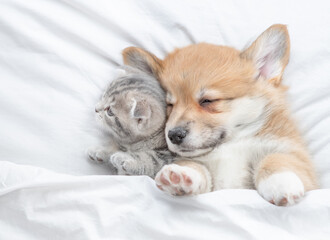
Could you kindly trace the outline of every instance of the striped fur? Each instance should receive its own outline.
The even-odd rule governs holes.
[[[91,159],[103,162],[108,162],[121,175],[146,175],[153,177],[166,164],[172,162],[173,155],[168,151],[165,138],[164,131],[166,119],[166,110],[165,93],[158,82],[152,75],[131,67],[125,66],[118,70],[119,75],[107,88],[101,100],[97,105],[95,110],[100,123],[111,135],[114,143],[109,146],[93,148],[89,150],[89,155]]]

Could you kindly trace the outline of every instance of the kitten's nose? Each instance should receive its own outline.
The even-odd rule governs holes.
[[[95,107],[95,112],[97,113],[101,111],[102,109],[103,111],[103,107],[98,105]]]
[[[102,109],[103,111],[103,107],[104,105],[102,101],[100,102],[98,102],[95,107],[95,112],[97,113],[101,111]]]
[[[175,144],[180,145],[183,141],[187,134],[187,130],[181,127],[177,127],[172,129],[168,132],[168,137],[173,144]]]

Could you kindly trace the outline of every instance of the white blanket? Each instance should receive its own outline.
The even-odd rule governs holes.
[[[268,239],[280,236],[285,239],[329,239],[330,217],[330,32],[330,1],[289,1],[283,0],[261,1],[215,1],[169,0],[165,1],[145,0],[98,1],[86,0],[0,0],[0,162],[0,176],[2,188],[0,192],[0,239],[183,239]],[[113,76],[113,69],[122,63],[120,51],[129,46],[143,47],[161,58],[175,48],[202,41],[232,46],[241,49],[273,23],[288,24],[291,41],[291,59],[284,76],[284,83],[289,86],[288,97],[291,107],[305,138],[320,176],[321,190],[313,191],[297,206],[286,208],[272,206],[259,197],[255,191],[241,190],[225,190],[190,198],[177,198],[169,197],[155,189],[153,181],[146,177],[89,176],[109,173],[109,168],[90,163],[84,153],[88,147],[102,143],[104,137],[94,121],[94,106],[102,92]],[[33,165],[51,170],[36,168],[27,165]]]
[[[224,190],[192,197],[177,197],[169,196],[159,190],[155,185],[153,180],[148,177],[106,176],[73,176],[56,174],[43,169],[26,166],[20,166],[9,163],[1,162],[0,191],[0,239],[6,240],[15,239],[31,240],[60,239],[95,240],[102,239],[175,240],[194,239],[199,240],[206,239],[210,240],[227,239],[279,239],[283,240],[322,239],[329,239],[330,233],[329,223],[330,203],[330,190],[316,190],[308,193],[304,201],[293,207],[277,207],[265,201],[254,190]]]

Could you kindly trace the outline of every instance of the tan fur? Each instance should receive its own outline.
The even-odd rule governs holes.
[[[313,168],[308,158],[308,156],[304,155],[303,151],[299,153],[285,154],[272,154],[267,156],[261,163],[257,170],[256,179],[257,184],[261,180],[276,172],[288,170],[294,171],[300,178],[303,181],[306,191],[312,190],[317,188],[317,184],[315,180],[315,175],[313,171],[311,171]]]
[[[273,25],[264,32],[266,32],[271,29],[276,29],[285,33],[286,39],[285,38],[287,46],[283,59],[282,57],[281,65],[282,63],[282,70],[280,74],[274,78],[267,80],[276,86],[278,86],[281,84],[282,78],[283,73],[285,68],[289,61],[290,49],[290,41],[288,31],[286,25],[276,24],[274,25]],[[257,40],[252,43],[250,47],[243,52],[242,51],[241,57],[246,58],[251,58],[252,53],[257,49],[259,49],[261,44],[260,37]]]
[[[125,49],[124,49],[122,53],[124,63],[127,65],[131,65],[132,64],[131,59],[137,57],[141,57],[143,58],[139,61],[145,61],[149,63],[150,65],[150,69],[155,76],[158,77],[158,73],[160,72],[162,68],[161,63],[162,65],[162,61],[157,58],[156,56],[149,52],[143,49],[133,47],[129,47]],[[146,69],[142,69],[137,66],[137,68],[143,71]]]
[[[290,152],[286,154],[269,154],[257,165],[254,177],[256,187],[261,180],[262,180],[274,173],[289,170],[297,174],[305,186],[305,191],[317,188],[316,175],[304,142],[294,122],[291,118],[285,100],[286,87],[281,84],[283,72],[289,60],[290,45],[288,32],[286,26],[277,24],[270,27],[247,49],[241,52],[233,48],[203,43],[192,45],[173,51],[163,61],[138,48],[130,48],[124,51],[124,55],[138,53],[144,56],[153,72],[155,72],[161,84],[170,94],[168,102],[174,106],[169,106],[168,112],[169,116],[168,125],[176,126],[183,122],[194,122],[193,129],[196,133],[210,126],[219,126],[226,121],[224,116],[231,111],[231,100],[246,96],[261,96],[267,99],[268,116],[264,124],[254,136],[263,139],[273,139],[280,142],[285,141],[290,142]],[[253,58],[259,48],[263,47],[265,36],[270,36],[275,32],[281,32],[283,39],[279,39],[286,46],[282,50],[280,63],[281,69],[276,76],[269,79],[262,79],[261,74],[258,78],[257,70]],[[217,100],[202,108],[197,98],[203,88],[213,91],[201,98]],[[179,164],[199,169],[197,163],[191,164],[188,160]]]

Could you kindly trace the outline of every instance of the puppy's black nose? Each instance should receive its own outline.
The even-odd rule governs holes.
[[[175,127],[177,128],[171,129],[168,133],[168,137],[173,144],[177,144],[178,145],[182,143],[184,138],[185,138],[187,134],[187,130],[183,129],[185,128],[179,127]]]

